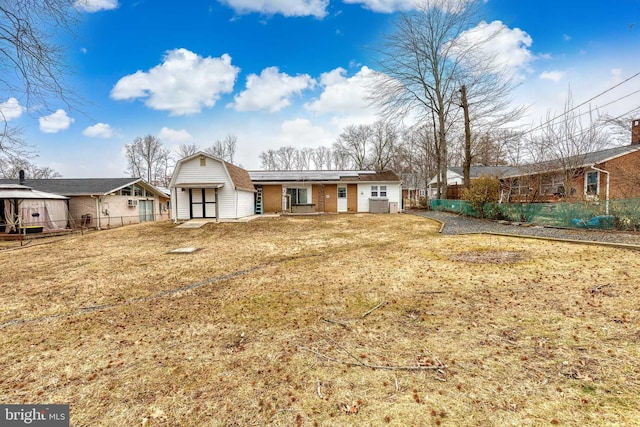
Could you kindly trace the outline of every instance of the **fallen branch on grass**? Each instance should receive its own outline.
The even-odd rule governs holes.
[[[605,287],[612,286],[609,284],[603,284],[595,287],[590,290],[591,293],[598,293],[602,292]]]
[[[343,327],[344,328],[348,328],[348,325],[345,323],[340,322],[325,318],[322,318],[320,319],[328,323],[338,325]]]
[[[350,362],[331,357],[310,348],[299,346],[298,348],[302,350],[307,351],[327,360],[337,363],[349,366],[359,366],[372,369],[389,370],[409,371],[432,370],[438,370],[447,369],[447,365],[430,365],[408,366],[391,366],[373,365],[358,361],[359,362]]]
[[[362,315],[362,319],[363,318],[367,316],[387,303],[385,302],[387,301],[382,301],[374,307]]]

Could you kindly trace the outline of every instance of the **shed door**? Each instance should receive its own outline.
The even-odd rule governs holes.
[[[347,212],[348,208],[348,206],[347,201],[348,203],[347,194],[347,187],[345,186],[338,186],[337,189],[337,211],[340,212]]]
[[[194,189],[190,189],[190,196],[191,218],[216,218],[216,189],[202,189],[196,188]]]

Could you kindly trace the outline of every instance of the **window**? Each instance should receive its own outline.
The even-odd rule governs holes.
[[[346,187],[338,187],[338,192],[337,197],[340,198],[346,198],[347,196],[347,191]]]
[[[202,167],[206,166],[206,157],[202,155],[201,155],[199,159],[200,161],[200,166]]]
[[[387,195],[387,187],[385,186],[380,186],[379,196],[382,197],[386,197]]]
[[[128,186],[121,189],[121,195],[124,196],[130,196],[132,195],[131,188],[132,187]]]
[[[378,197],[378,187],[377,185],[373,185],[372,187],[371,185],[371,197]]]
[[[586,194],[589,195],[597,195],[599,191],[599,184],[599,174],[596,170],[596,172],[588,172],[586,176]]]
[[[290,196],[292,205],[301,204],[308,204],[307,193],[307,188],[288,188],[286,193]]]

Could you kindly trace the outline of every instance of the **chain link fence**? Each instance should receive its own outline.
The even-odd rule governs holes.
[[[429,206],[433,210],[454,212],[465,216],[482,217],[498,220],[532,223],[549,226],[576,228],[616,229],[630,231],[640,231],[640,198],[605,201],[589,201],[569,203],[565,202],[551,203],[485,203],[482,208],[482,212],[478,212],[470,203],[464,200],[435,199],[430,201]]]

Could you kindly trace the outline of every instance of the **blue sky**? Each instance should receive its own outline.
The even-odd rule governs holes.
[[[371,47],[380,42],[398,11],[410,9],[414,0],[191,0],[183,2],[159,0],[77,0],[83,17],[74,37],[63,38],[67,59],[74,72],[68,80],[86,102],[72,110],[62,106],[56,111],[27,110],[10,94],[0,94],[0,108],[14,125],[24,128],[26,139],[40,155],[34,162],[57,170],[65,177],[126,177],[123,146],[138,136],[155,135],[170,149],[182,143],[195,143],[204,148],[232,133],[238,138],[236,162],[248,169],[260,168],[259,153],[285,145],[314,148],[332,143],[345,125],[373,122],[377,113],[367,105],[364,81],[375,67],[376,57]],[[593,0],[486,0],[478,28],[503,28],[502,36],[494,44],[495,53],[508,59],[521,84],[513,93],[513,103],[530,105],[525,122],[536,124],[550,111],[560,112],[570,87],[577,105],[640,72],[640,0],[617,0],[613,3]],[[640,93],[622,98],[640,89],[640,75],[592,101],[591,105],[615,116],[635,111],[640,117]]]

